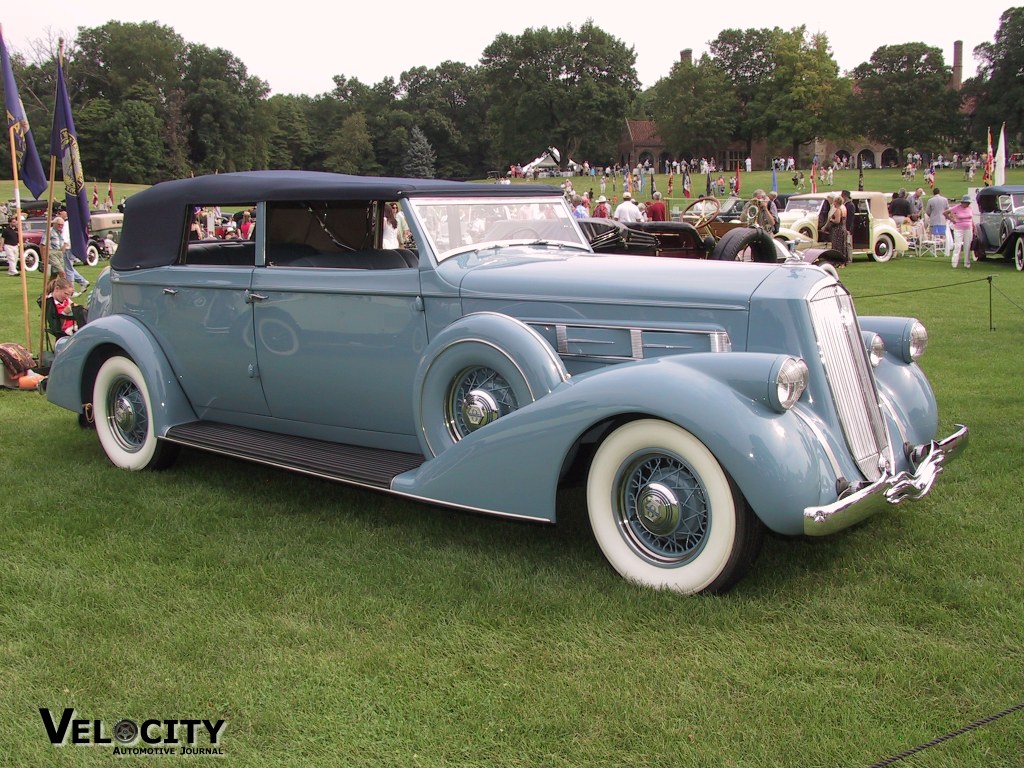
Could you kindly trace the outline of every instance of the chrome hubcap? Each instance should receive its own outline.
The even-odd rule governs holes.
[[[463,418],[469,430],[474,430],[493,422],[501,415],[497,401],[488,392],[481,390],[473,390],[467,396],[462,407]]]
[[[681,509],[678,499],[671,489],[660,483],[652,483],[641,490],[638,500],[638,520],[644,528],[655,535],[668,535],[678,527],[681,516]]]

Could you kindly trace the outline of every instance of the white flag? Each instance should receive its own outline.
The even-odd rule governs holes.
[[[994,176],[993,181],[995,186],[1000,186],[1005,184],[1006,153],[1005,146],[1005,121],[1000,132],[997,150],[995,154],[994,167]]]

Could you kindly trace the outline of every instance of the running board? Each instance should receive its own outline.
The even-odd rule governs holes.
[[[185,446],[331,480],[388,490],[394,477],[420,466],[426,460],[421,455],[341,444],[213,422],[197,421],[172,427],[162,439]]]

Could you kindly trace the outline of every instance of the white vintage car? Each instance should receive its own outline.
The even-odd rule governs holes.
[[[856,209],[852,229],[853,253],[869,253],[875,261],[884,262],[907,251],[909,246],[894,220],[889,216],[886,193],[854,191],[850,194]],[[788,199],[785,210],[780,212],[781,229],[779,235],[796,240],[803,247],[810,247],[828,238],[819,234],[827,218],[829,208],[827,200],[834,196],[836,192],[820,192],[794,195]]]

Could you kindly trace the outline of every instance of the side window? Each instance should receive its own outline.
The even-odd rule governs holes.
[[[198,204],[191,207],[181,261],[186,266],[228,266],[255,267],[255,256],[256,204],[223,206],[215,204]]]
[[[397,218],[384,200],[343,200],[339,201],[302,201],[266,204],[266,263],[270,267],[370,270],[375,269],[401,269],[416,266],[415,255],[399,247]],[[390,225],[392,216],[396,225]]]

